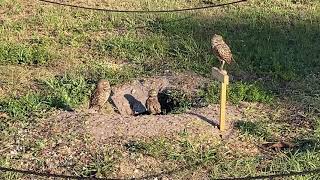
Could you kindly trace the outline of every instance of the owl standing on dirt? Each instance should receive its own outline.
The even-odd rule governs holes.
[[[100,80],[99,80],[95,89],[91,97],[90,102],[89,109],[93,110],[96,112],[100,112],[104,105],[107,101],[110,95],[111,91],[110,85],[108,80],[102,79]]]
[[[146,102],[146,108],[149,113],[153,115],[160,114],[161,112],[161,106],[158,100],[158,93],[155,89],[151,89],[149,92],[149,96]]]
[[[215,34],[214,35],[211,40],[212,49],[214,53],[221,62],[220,70],[223,70],[223,67],[226,61],[229,65],[230,64],[233,62],[233,57],[231,51],[229,47],[224,41],[222,37],[222,36]]]

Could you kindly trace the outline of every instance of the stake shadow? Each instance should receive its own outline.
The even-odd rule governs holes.
[[[219,127],[219,124],[217,120],[213,120],[206,117],[202,115],[192,112],[188,112],[188,114],[196,116],[202,120],[206,122],[215,127]]]

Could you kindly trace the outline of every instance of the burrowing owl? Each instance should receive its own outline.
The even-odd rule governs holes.
[[[93,93],[91,97],[90,102],[89,109],[91,109],[95,111],[100,111],[103,107],[104,105],[107,101],[110,95],[111,91],[110,85],[108,80],[100,79],[102,80],[99,80]]]
[[[233,57],[231,51],[229,47],[224,41],[222,37],[222,36],[215,34],[214,35],[211,40],[211,42],[212,48],[214,53],[221,62],[220,70],[223,70],[223,67],[226,61],[228,64],[232,63],[233,59]]]
[[[158,93],[155,89],[151,89],[149,92],[149,96],[146,102],[146,108],[149,113],[153,115],[160,114],[161,112],[161,106],[158,100]]]

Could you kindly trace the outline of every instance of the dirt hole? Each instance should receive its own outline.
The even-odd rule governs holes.
[[[192,106],[192,101],[191,97],[188,97],[183,91],[175,89],[166,89],[159,93],[158,98],[161,105],[162,114],[166,114],[183,112]]]
[[[192,97],[181,90],[177,89],[166,89],[158,93],[158,99],[160,103],[161,107],[161,114],[159,115],[176,114],[183,113],[187,110],[193,107],[199,108],[202,107],[206,107],[207,103],[203,102],[203,98],[201,97]],[[133,116],[148,115],[150,114],[148,112],[144,112],[142,113],[136,114]]]

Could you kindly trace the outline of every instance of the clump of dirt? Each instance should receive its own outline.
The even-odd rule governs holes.
[[[190,108],[193,103],[192,100],[197,94],[198,90],[208,82],[208,80],[195,74],[177,74],[179,75],[163,76],[155,77],[136,80],[132,81],[132,82],[113,87],[112,88],[112,93],[111,97],[112,103],[121,115],[135,115],[144,114],[146,110],[145,104],[148,97],[149,90],[154,89],[159,92],[158,98],[162,108],[163,114],[169,113],[175,110],[176,107],[184,107]]]
[[[189,73],[182,73],[176,74],[169,76],[167,76],[168,82],[169,80],[170,85],[176,89],[178,89],[187,94],[187,95],[192,97],[193,96],[197,95],[198,91],[203,87],[207,85],[210,81],[210,79],[204,77],[191,72]]]

